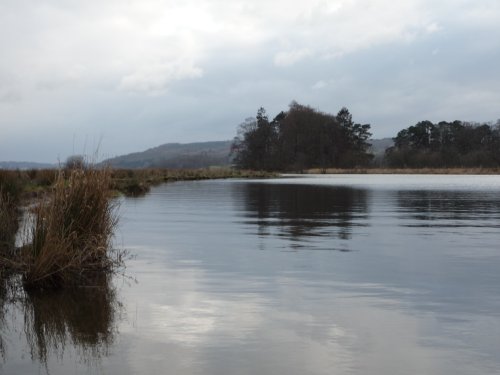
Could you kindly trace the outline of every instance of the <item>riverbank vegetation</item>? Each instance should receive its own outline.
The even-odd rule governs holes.
[[[279,174],[258,170],[249,170],[230,168],[215,168],[193,169],[158,169],[113,169],[111,172],[111,186],[114,191],[129,196],[136,196],[148,192],[151,187],[158,184],[179,181],[191,181],[213,179],[242,178],[262,178],[277,177]]]

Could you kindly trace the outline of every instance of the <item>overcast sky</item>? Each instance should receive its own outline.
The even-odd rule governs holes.
[[[0,0],[0,160],[54,162],[73,153],[92,152],[98,147],[102,156],[113,156],[141,150],[165,143],[231,139],[235,134],[237,125],[263,105],[271,118],[294,100],[334,114],[343,106],[348,107],[357,122],[370,123],[375,138],[394,136],[397,131],[424,119],[435,121],[445,120],[492,121],[500,118],[500,1],[496,0],[243,0],[126,0]]]

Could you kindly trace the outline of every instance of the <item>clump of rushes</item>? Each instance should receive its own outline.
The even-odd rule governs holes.
[[[32,223],[30,227],[29,241],[20,251],[18,264],[23,268],[23,280],[26,287],[35,289],[56,288],[84,283],[92,278],[96,272],[111,271],[122,264],[122,253],[112,249],[111,241],[117,221],[115,201],[111,199],[110,191],[111,175],[109,169],[98,169],[87,166],[83,168],[60,171],[53,185],[53,191],[49,199],[38,202],[33,210]]]
[[[15,212],[10,197],[6,194],[0,189],[0,253],[3,253],[11,249],[13,243],[13,239],[17,229],[17,220]]]

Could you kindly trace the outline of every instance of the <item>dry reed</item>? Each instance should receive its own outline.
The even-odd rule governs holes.
[[[15,172],[7,172],[3,171],[0,174],[0,256],[4,255],[12,251],[14,247],[15,237],[18,227],[19,208],[18,210],[19,198],[21,189]]]
[[[110,198],[110,171],[106,169],[96,169],[89,167],[64,171],[60,171],[53,186],[53,191],[49,199],[38,202],[33,209],[32,222],[29,231],[29,242],[20,250],[18,263],[22,269],[24,283],[27,288],[55,288],[82,283],[94,272],[111,270],[122,263],[122,254],[112,249],[111,239],[117,220],[114,201]]]

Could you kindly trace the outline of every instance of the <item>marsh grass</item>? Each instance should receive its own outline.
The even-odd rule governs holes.
[[[18,210],[17,203],[14,198],[9,195],[4,193],[0,186],[0,254],[7,254],[13,251],[15,243],[15,238],[18,227]]]
[[[122,255],[119,251],[113,250],[111,241],[117,221],[115,201],[111,199],[109,187],[111,175],[109,170],[87,167],[68,171],[60,171],[55,181],[49,198],[38,201],[33,208],[26,242],[13,262],[15,268],[21,268],[24,284],[29,289],[57,288],[84,283],[96,272],[111,271],[122,263]]]
[[[7,171],[0,171],[0,256],[8,253],[13,250],[15,242],[15,237],[19,224],[19,208],[20,196],[22,191],[21,178],[17,172]]]

